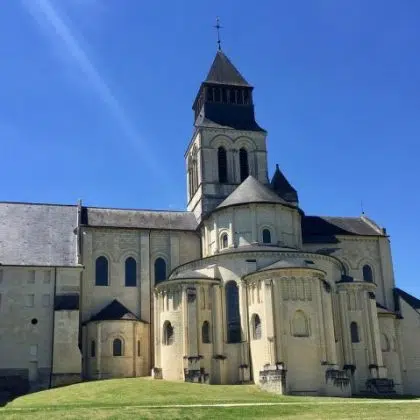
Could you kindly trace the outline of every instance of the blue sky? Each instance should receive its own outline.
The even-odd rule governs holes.
[[[81,197],[86,205],[135,208],[184,209],[186,194],[183,154],[192,133],[192,101],[216,53],[215,16],[221,16],[223,49],[242,73],[254,86],[257,121],[268,131],[269,165],[271,173],[277,162],[298,191],[302,208],[307,214],[359,216],[362,202],[367,215],[386,228],[391,236],[396,278],[399,286],[420,297],[420,279],[415,271],[420,252],[416,238],[420,230],[419,163],[420,59],[418,53],[420,37],[420,3],[414,0],[401,2],[386,0],[251,1],[247,0],[212,1],[68,0],[7,0],[2,2],[0,49],[2,60],[0,68],[0,140],[3,159],[0,166],[1,200],[70,203]]]

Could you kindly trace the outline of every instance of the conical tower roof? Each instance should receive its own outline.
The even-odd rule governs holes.
[[[286,204],[290,206],[290,203],[288,203],[277,195],[277,194],[261,183],[251,175],[250,175],[216,208],[218,209],[242,204],[255,203]]]
[[[210,83],[216,83],[220,84],[241,86],[250,87],[249,83],[245,79],[238,70],[232,63],[229,59],[223,52],[219,50],[216,55],[210,69],[205,82]]]
[[[279,197],[289,202],[296,203],[298,202],[298,195],[296,191],[289,182],[283,174],[279,168],[279,164],[276,164],[276,169],[271,181],[271,188],[277,193]]]

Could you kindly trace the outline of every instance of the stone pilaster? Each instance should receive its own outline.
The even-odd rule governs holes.
[[[266,350],[269,360],[270,365],[274,365],[277,360],[275,336],[274,332],[273,311],[272,286],[272,280],[263,280],[264,318],[265,330]]]
[[[348,365],[353,363],[353,358],[350,340],[349,324],[348,320],[347,309],[347,290],[341,290],[338,292],[339,296],[339,300],[340,314],[342,334],[342,343],[344,360],[344,364]]]

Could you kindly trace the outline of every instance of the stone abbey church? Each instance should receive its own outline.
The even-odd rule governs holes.
[[[216,384],[258,383],[264,388],[286,394],[347,396],[368,392],[383,394],[420,394],[420,301],[395,286],[389,238],[385,230],[367,217],[324,217],[307,215],[299,205],[298,193],[278,168],[268,177],[266,138],[268,133],[254,119],[253,88],[220,49],[193,102],[194,130],[185,154],[188,201],[187,211],[157,211],[86,207],[81,204],[63,205],[0,202],[0,386],[17,393],[87,380],[148,376],[158,379]]]

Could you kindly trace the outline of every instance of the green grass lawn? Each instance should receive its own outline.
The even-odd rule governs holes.
[[[403,402],[360,399],[362,400],[332,398],[279,396],[261,391],[256,386],[250,385],[225,386],[190,384],[152,380],[148,378],[124,379],[88,382],[27,395],[16,399],[0,410],[0,419],[141,419],[162,418],[166,420],[175,419],[234,419],[238,418],[251,419],[262,418],[305,419],[420,419],[420,400],[407,400]],[[239,407],[166,407],[171,405],[212,404],[219,403],[250,403],[255,405]],[[281,402],[288,404],[273,406],[258,406],[257,403],[276,403]]]

